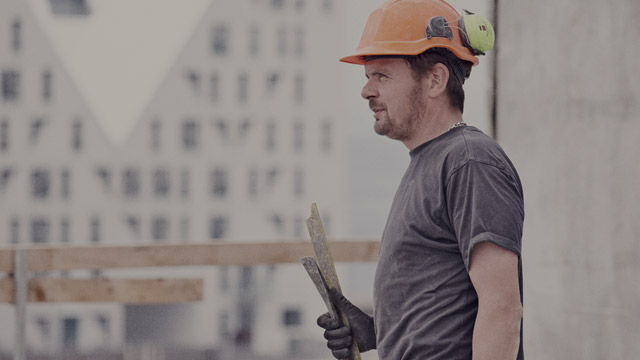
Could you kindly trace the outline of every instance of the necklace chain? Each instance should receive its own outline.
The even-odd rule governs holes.
[[[468,125],[464,122],[462,121],[458,121],[460,122],[457,122],[451,125],[451,127],[447,130],[449,131],[455,128],[464,126]]]

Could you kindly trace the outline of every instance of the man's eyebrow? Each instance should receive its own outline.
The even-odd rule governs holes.
[[[365,73],[365,77],[366,76],[368,80],[370,76],[388,76],[387,74],[382,71],[378,70],[375,71],[372,71],[370,75]]]

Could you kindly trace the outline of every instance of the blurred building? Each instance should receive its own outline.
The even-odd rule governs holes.
[[[122,144],[115,143],[107,136],[26,2],[0,0],[0,242],[6,245],[25,244],[108,244],[195,243],[223,241],[307,240],[305,221],[311,202],[318,202],[328,235],[344,235],[346,219],[344,167],[345,128],[338,116],[344,111],[339,91],[330,91],[338,55],[332,42],[339,38],[336,22],[337,1],[216,1],[211,4],[128,137]],[[28,305],[28,347],[46,353],[77,349],[84,351],[122,347],[125,342],[143,343],[156,342],[203,348],[242,347],[257,353],[295,355],[315,350],[322,342],[314,321],[322,305],[316,295],[298,289],[312,288],[300,266],[187,269],[190,275],[205,276],[205,300],[198,304],[157,306],[122,306],[115,304]],[[52,14],[91,21],[90,1],[49,1]],[[0,347],[11,349],[14,329],[7,325],[0,333]],[[41,276],[103,276],[108,274],[92,271],[36,275]],[[0,316],[5,324],[13,324],[13,308],[2,306]],[[144,271],[112,272],[116,274],[148,274]],[[123,78],[121,91],[126,91],[129,80]]]

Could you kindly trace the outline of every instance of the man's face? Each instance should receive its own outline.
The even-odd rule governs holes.
[[[401,141],[410,139],[415,133],[416,128],[418,127],[426,109],[425,99],[420,82],[416,80],[410,67],[406,60],[398,58],[381,58],[367,61],[365,65],[365,74],[368,80],[361,92],[361,96],[367,100],[376,120],[374,127],[376,133]]]

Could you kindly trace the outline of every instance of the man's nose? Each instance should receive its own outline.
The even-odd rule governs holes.
[[[367,99],[378,97],[378,93],[377,90],[370,80],[363,86],[361,93],[362,98]]]

